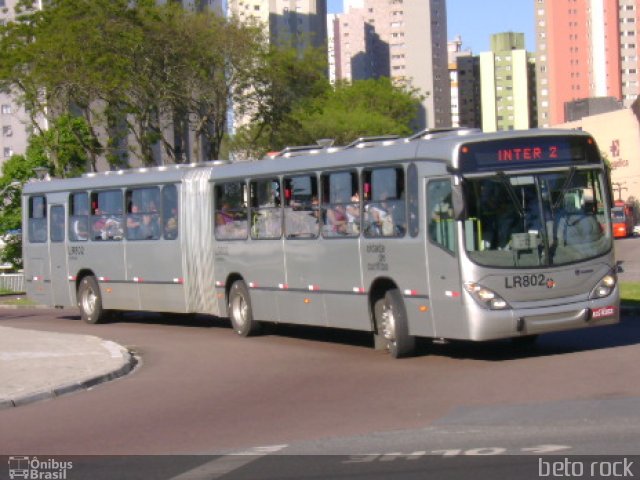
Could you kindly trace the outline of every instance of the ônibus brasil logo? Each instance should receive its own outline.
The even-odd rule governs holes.
[[[21,456],[10,456],[8,460],[9,476],[10,480],[17,479],[40,480],[67,480],[67,471],[73,468],[72,462],[66,461],[60,461],[49,458],[41,460],[37,457]]]

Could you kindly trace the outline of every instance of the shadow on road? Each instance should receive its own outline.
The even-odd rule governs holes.
[[[492,361],[500,361],[565,354],[602,349],[606,349],[640,344],[640,317],[623,317],[620,323],[616,325],[588,328],[579,330],[551,333],[540,335],[535,343],[525,345],[509,340],[482,342],[453,341],[443,345],[431,345],[430,354],[453,358]]]
[[[621,323],[616,325],[599,327],[540,335],[535,343],[529,345],[507,340],[481,342],[461,341],[452,340],[441,344],[435,343],[429,339],[419,339],[417,357],[438,356],[461,359],[472,359],[488,361],[503,361],[525,358],[567,354],[577,352],[626,346],[640,344],[640,317],[623,316]],[[373,339],[371,333],[332,328],[279,324],[264,324],[262,336],[275,336],[314,342],[339,344],[367,348],[373,348]],[[231,324],[228,319],[205,315],[183,314],[164,314],[141,312],[128,312],[115,315],[110,323],[130,323],[174,326],[192,328],[210,328],[229,329]],[[62,315],[57,318],[80,321],[79,317],[74,315]]]

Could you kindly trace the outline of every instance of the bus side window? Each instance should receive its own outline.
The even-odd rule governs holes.
[[[101,241],[105,240],[110,241],[118,241],[123,239],[123,196],[121,190],[112,190],[106,191],[93,192],[91,195],[92,231],[91,235],[93,240]]]
[[[29,212],[28,227],[29,241],[32,243],[43,243],[47,241],[46,205],[46,197],[42,196],[34,196],[29,198]]]
[[[242,181],[219,184],[216,185],[214,194],[215,202],[215,238],[219,240],[243,240],[247,238],[248,232],[248,217],[246,201],[247,197],[246,184]]]
[[[69,234],[70,241],[87,241],[89,236],[89,203],[88,194],[84,192],[79,193],[74,193],[70,195],[69,203],[70,209]]]
[[[365,213],[364,232],[367,237],[403,237],[406,231],[406,216],[404,173],[402,167],[385,167],[364,171],[363,176],[365,200],[364,209]]]
[[[318,190],[317,183],[317,179],[315,175],[306,175],[302,176],[297,176],[284,179],[285,225],[286,238],[317,238],[319,231]]]
[[[178,238],[179,217],[178,212],[178,205],[177,190],[175,185],[165,185],[162,190],[162,205],[163,227],[164,239],[171,240]]]
[[[155,240],[160,238],[160,216],[158,210],[160,202],[160,191],[158,187],[147,187],[143,188],[138,188],[127,191],[126,196],[127,201],[126,236],[127,240]]]
[[[340,237],[358,237],[360,232],[360,200],[358,186],[358,174],[354,171],[324,173],[321,178],[322,192],[322,202],[323,236],[331,238]]]
[[[65,238],[65,216],[64,207],[60,205],[56,205],[51,207],[50,216],[50,236],[51,242],[56,243],[64,242]]]
[[[255,181],[250,182],[250,189],[252,213],[251,232],[251,237],[257,239],[277,239],[281,237],[282,233],[282,218],[280,184],[279,180],[275,178]]]
[[[452,203],[451,204],[452,196],[451,182],[448,180],[440,180],[430,181],[427,186],[427,196],[428,230],[430,240],[452,253],[456,253],[455,230],[455,221],[453,220]]]

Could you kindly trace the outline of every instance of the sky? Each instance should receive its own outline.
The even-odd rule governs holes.
[[[511,31],[525,34],[526,49],[531,52],[535,51],[534,1],[530,0],[446,0],[448,27],[448,40],[452,40],[455,36],[461,35],[463,43],[463,49],[470,49],[475,54],[490,50],[490,38],[491,34]],[[328,13],[338,13],[342,11],[342,0],[328,0]],[[425,1],[423,0],[408,0],[412,1]]]

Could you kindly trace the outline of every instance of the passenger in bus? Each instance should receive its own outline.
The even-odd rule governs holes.
[[[233,223],[234,219],[229,202],[223,202],[221,209],[216,213],[216,226],[228,225]]]
[[[138,238],[143,240],[158,239],[160,235],[159,223],[157,214],[149,213],[145,213],[142,217],[142,221],[140,224],[138,232]]]
[[[139,214],[139,208],[137,204],[132,204],[129,209],[130,213],[127,217],[126,225],[127,227],[127,239],[140,239],[141,216]]]
[[[395,227],[393,217],[392,208],[388,202],[389,195],[385,192],[383,192],[380,197],[380,202],[376,203],[371,203],[367,205],[367,213],[369,225],[369,231],[372,236],[393,236],[395,233]]]
[[[347,233],[351,233],[356,234],[360,231],[359,227],[360,221],[360,201],[359,192],[355,192],[351,198],[351,204],[346,205],[347,225]]]
[[[231,205],[228,201],[224,201],[220,210],[216,211],[215,218],[215,225],[216,237],[224,239],[231,239],[246,237],[246,218],[239,212],[233,210]]]
[[[101,211],[99,208],[95,208],[94,217],[98,217],[94,223],[93,228],[93,238],[96,240],[120,240],[122,237],[122,227],[119,219],[121,215],[110,216]]]
[[[340,204],[332,206],[332,208],[328,208],[326,212],[326,223],[329,228],[329,232],[334,235],[343,235],[348,233],[347,229],[348,219],[346,209],[344,205]]]
[[[519,216],[515,207],[513,201],[503,187],[487,183],[482,185],[480,204],[481,206],[481,214],[484,249],[496,249],[500,250],[507,249],[511,239],[511,235],[516,229],[518,222]]]
[[[101,210],[96,207],[94,211],[94,217],[95,219],[92,230],[93,237],[95,240],[99,240],[106,239],[106,217],[103,216]]]
[[[164,227],[164,235],[165,239],[171,240],[177,238],[178,234],[178,224],[177,209],[172,207],[169,217],[166,219]]]

